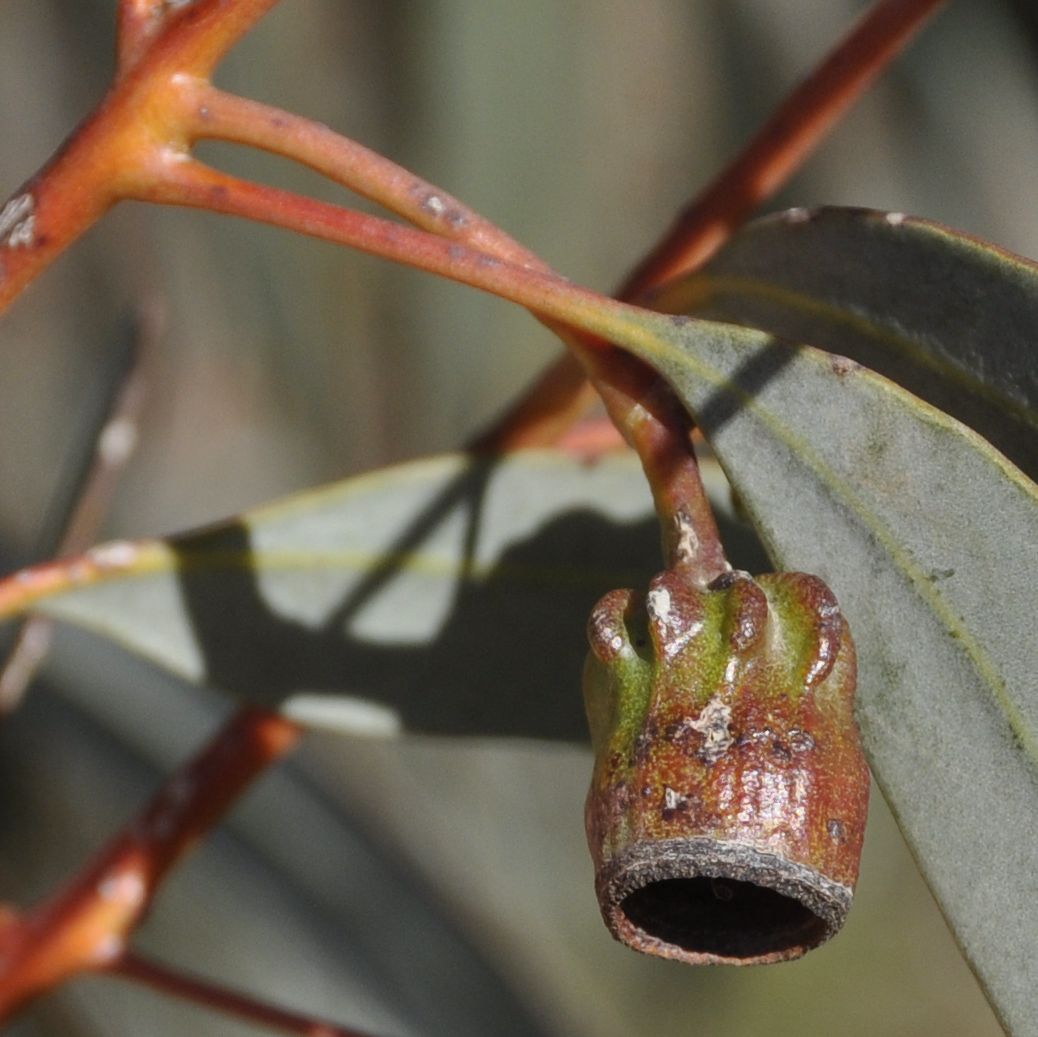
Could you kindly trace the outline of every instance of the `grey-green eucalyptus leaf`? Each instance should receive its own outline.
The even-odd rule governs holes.
[[[88,556],[99,568],[37,602],[38,610],[103,634],[187,677],[285,711],[305,723],[365,733],[421,732],[584,740],[586,730],[579,690],[585,620],[597,596],[616,585],[644,583],[656,564],[658,538],[647,489],[635,459],[623,455],[589,465],[561,454],[534,452],[498,460],[476,460],[458,455],[413,463],[299,495],[205,530],[162,541],[105,545]]]
[[[422,733],[586,740],[586,726],[578,687],[586,648],[583,632],[592,605],[607,589],[644,585],[659,565],[658,532],[646,483],[634,455],[619,452],[588,462],[555,451],[530,451],[498,458],[437,457],[353,478],[262,507],[204,530],[161,540],[116,542],[0,581],[0,620],[32,609],[95,631],[187,678],[286,712],[307,725],[365,734]],[[715,462],[703,470],[738,564],[757,569],[766,563],[760,544],[743,522],[733,519],[727,485]]]
[[[654,303],[661,308],[757,328],[791,341],[808,343],[853,359],[882,374],[975,429],[1032,477],[1038,479],[1038,265],[990,245],[925,220],[861,209],[826,208],[815,211],[796,209],[754,222],[738,233],[703,270],[663,290]]]
[[[671,383],[704,429],[778,567],[816,572],[834,588],[854,632],[860,660],[859,713],[870,761],[956,935],[1004,1022],[1016,1034],[1038,1033],[1038,989],[1032,979],[1038,915],[1038,677],[1035,670],[1034,619],[1038,582],[1038,495],[1034,484],[977,434],[891,382],[843,358],[736,327],[681,318],[640,319],[628,345]]]

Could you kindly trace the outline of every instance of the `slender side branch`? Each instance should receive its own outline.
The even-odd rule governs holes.
[[[182,80],[180,85],[186,131],[191,139],[218,139],[261,149],[297,161],[359,195],[377,203],[423,229],[446,238],[462,241],[481,251],[533,269],[549,270],[545,262],[502,230],[456,198],[381,155],[317,122],[261,103],[221,91],[203,80]]]
[[[611,418],[640,457],[654,493],[664,532],[665,553],[677,565],[683,559],[699,570],[723,571],[726,565],[688,437],[689,419],[673,394],[646,365],[618,349],[606,347],[628,307],[575,286],[556,274],[511,263],[438,236],[364,214],[236,178],[194,162],[169,164],[164,183],[151,189],[150,200],[202,208],[265,222],[330,240],[450,278],[519,303],[546,322],[571,348],[605,402]],[[696,527],[697,548],[690,553],[688,536],[679,527],[691,528]]]
[[[665,237],[629,275],[618,295],[632,301],[664,282],[688,272],[705,262],[761,202],[778,191],[850,108],[946,0],[882,0],[866,13],[848,35],[780,105],[747,147],[682,213]]]
[[[8,916],[0,926],[0,1022],[10,1018],[22,1005],[70,976],[88,969],[104,968],[123,954],[126,940],[141,919],[157,889],[169,870],[214,826],[258,775],[296,746],[301,728],[277,714],[252,708],[240,710],[206,748],[195,758],[168,779],[148,807],[103,850],[100,856],[55,897],[22,916]]]
[[[109,511],[122,473],[136,446],[139,419],[145,392],[143,358],[153,350],[160,317],[157,308],[153,305],[141,308],[136,317],[126,358],[120,361],[113,386],[107,390],[104,411],[93,431],[92,449],[84,470],[74,474],[74,498],[62,517],[60,538],[54,543],[52,534],[42,546],[40,555],[63,557],[81,552],[94,542]],[[32,616],[22,624],[10,654],[0,665],[0,715],[13,711],[19,704],[51,642],[52,620],[43,616]]]
[[[166,0],[166,7],[183,8],[172,12],[153,43],[155,66],[207,79],[225,55],[280,0],[173,0]]]
[[[465,243],[491,255],[547,273],[550,269],[539,257],[461,201],[382,156],[320,124],[285,111],[221,91],[201,80],[181,83],[186,122],[193,137],[224,140],[258,148],[298,161],[363,197],[381,205],[424,230]],[[522,414],[516,416],[503,436],[494,430],[472,444],[474,451],[495,452],[555,442],[598,396],[579,363],[566,353],[567,362],[526,398]]]
[[[181,84],[186,123],[192,136],[215,138],[261,148],[299,161],[355,192],[378,203],[417,226],[438,236],[460,241],[477,250],[536,271],[551,273],[549,266],[493,224],[456,199],[380,155],[310,120],[217,90],[205,82],[188,81]],[[647,463],[651,484],[661,487],[660,513],[667,529],[674,526],[667,502],[676,491],[677,455],[671,449],[666,466],[660,463],[665,441],[688,454],[687,417],[679,406],[640,407],[636,422],[627,411],[638,403],[628,390],[637,383],[639,394],[663,396],[654,376],[641,364],[615,350],[608,350],[609,364],[595,363],[594,374],[598,391],[606,394],[613,371],[628,388],[608,393],[610,416]],[[543,418],[563,431],[559,413],[539,397],[533,405],[542,409]],[[553,324],[553,329],[578,351],[588,349],[571,330]],[[586,373],[578,361],[570,366],[578,385],[588,386]],[[586,352],[588,362],[596,350]],[[720,550],[715,533],[712,543]]]
[[[347,246],[468,285],[512,301],[544,317],[569,326],[575,324],[607,339],[618,315],[631,309],[572,283],[556,274],[519,265],[439,236],[378,217],[232,176],[193,160],[168,162],[154,182],[141,185],[138,200],[190,207],[245,218]]]
[[[166,26],[168,13],[175,8],[182,7],[183,3],[171,3],[167,0],[120,0],[117,12],[117,74],[120,78],[143,57],[151,44]]]
[[[151,568],[161,568],[169,561],[168,547],[162,540],[140,540],[136,541],[122,541],[97,547],[82,554],[50,561],[26,568],[0,578],[0,623],[33,611],[48,596],[78,587],[90,586],[131,570],[146,571]]]
[[[128,952],[109,966],[107,970],[109,974],[145,984],[162,993],[196,1003],[244,1020],[300,1037],[366,1037],[358,1031],[282,1009],[239,992],[230,990],[197,977],[187,975],[133,953]]]

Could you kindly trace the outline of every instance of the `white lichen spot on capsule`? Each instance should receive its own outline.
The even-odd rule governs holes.
[[[36,239],[36,203],[32,194],[27,192],[8,201],[0,213],[0,245],[12,249],[32,247]]]
[[[650,589],[647,595],[647,607],[651,614],[663,625],[668,625],[671,618],[671,596],[668,589],[661,587]]]
[[[675,602],[670,589],[664,586],[654,586],[647,592],[646,605],[650,620],[655,629],[662,654],[665,659],[671,659],[678,655],[703,628],[702,618],[694,610],[690,611],[686,603],[679,599]]]
[[[739,671],[740,661],[738,654],[733,653],[727,660],[722,680],[726,686],[734,686]]]
[[[703,709],[698,718],[688,721],[688,727],[702,735],[705,741],[697,754],[708,764],[716,763],[735,742],[730,729],[732,710],[718,696],[714,696]]]
[[[672,815],[678,812],[686,810],[690,805],[689,797],[677,790],[667,785],[664,789],[663,811],[665,820],[669,819],[666,815]]]

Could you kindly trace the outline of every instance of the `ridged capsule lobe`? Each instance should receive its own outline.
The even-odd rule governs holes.
[[[651,581],[646,600],[650,632],[656,653],[663,658],[672,658],[684,649],[690,640],[702,630],[704,621],[703,597],[675,572],[666,572],[657,576]]]
[[[602,663],[611,663],[626,650],[630,651],[631,647],[626,626],[626,615],[633,593],[629,590],[614,590],[606,594],[596,605],[592,611],[588,624],[588,638],[592,651]]]

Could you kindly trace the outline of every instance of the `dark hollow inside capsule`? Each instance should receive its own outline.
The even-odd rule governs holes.
[[[782,957],[813,947],[825,939],[828,928],[827,922],[795,898],[748,881],[699,875],[695,877],[665,879],[651,882],[629,893],[619,904],[619,909],[630,924],[646,935],[687,953],[733,960],[757,959],[776,955]]]
[[[757,964],[793,959],[825,941],[841,927],[850,905],[852,889],[807,865],[742,842],[702,836],[640,841],[599,867],[596,883],[605,921],[617,939],[641,951],[698,964]]]

